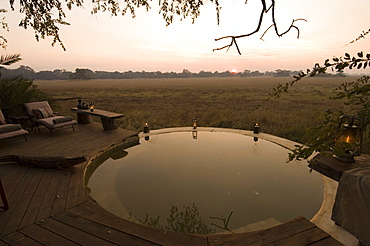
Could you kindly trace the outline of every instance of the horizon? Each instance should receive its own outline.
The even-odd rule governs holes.
[[[214,6],[206,3],[201,9],[201,15],[192,25],[189,19],[181,22],[177,18],[168,28],[157,11],[157,7],[153,7],[149,12],[139,8],[136,18],[132,19],[130,15],[113,17],[106,13],[90,14],[91,3],[85,3],[85,9],[75,8],[71,11],[67,11],[67,19],[72,26],[60,26],[60,34],[67,51],[63,51],[58,43],[52,48],[50,38],[36,42],[33,30],[25,30],[18,27],[21,14],[11,11],[5,15],[11,30],[3,35],[8,39],[8,47],[3,53],[20,53],[23,60],[7,68],[11,69],[22,65],[31,67],[36,71],[47,71],[51,69],[61,69],[72,70],[76,68],[86,68],[96,71],[167,71],[180,72],[184,69],[191,71],[231,71],[242,72],[247,69],[252,71],[301,70],[311,69],[316,62],[321,64],[328,58],[339,57],[347,53],[354,55],[369,45],[369,39],[362,39],[352,44],[345,46],[369,28],[368,24],[367,11],[370,7],[370,1],[355,0],[349,4],[343,0],[337,1],[335,5],[317,0],[305,0],[300,1],[288,0],[276,4],[276,19],[281,32],[293,19],[304,18],[307,22],[301,21],[295,22],[300,30],[300,38],[296,39],[297,33],[294,29],[279,39],[271,28],[264,37],[264,41],[259,40],[262,34],[271,23],[267,14],[260,32],[250,37],[239,39],[238,44],[243,55],[237,54],[236,48],[232,47],[228,52],[224,50],[212,52],[212,48],[218,48],[230,42],[217,42],[213,39],[228,35],[246,34],[256,28],[256,10],[260,10],[259,2],[250,2],[246,5],[240,2],[226,2],[222,6],[220,26],[217,26]],[[345,73],[366,73],[368,69],[352,70],[345,69]],[[247,26],[241,23],[252,23]],[[251,17],[242,19],[245,15]]]

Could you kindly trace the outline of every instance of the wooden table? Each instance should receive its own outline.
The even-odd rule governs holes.
[[[101,118],[101,122],[104,129],[105,130],[112,130],[117,128],[117,125],[115,120],[124,117],[124,115],[122,114],[112,112],[104,110],[96,109],[92,111],[89,110],[91,109],[79,109],[75,107],[71,109],[71,111],[77,113],[77,122],[80,124],[88,124],[93,122],[92,117],[93,116],[97,116]]]
[[[309,164],[309,168],[310,167],[315,170],[328,177],[339,182],[339,180],[341,177],[343,172],[349,170],[357,168],[368,167],[370,167],[370,156],[366,154],[363,154],[360,156],[355,157],[356,162],[350,163],[341,161],[336,159],[329,155],[318,154],[313,159],[317,162],[314,164]]]

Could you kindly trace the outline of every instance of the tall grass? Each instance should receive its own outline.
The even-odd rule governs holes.
[[[171,127],[191,126],[194,117],[196,118],[199,126],[220,127],[240,129],[252,129],[253,125],[258,122],[263,132],[275,135],[303,143],[311,133],[308,129],[322,121],[325,110],[330,109],[335,111],[342,108],[342,102],[328,99],[333,95],[333,89],[343,82],[356,80],[352,78],[307,78],[292,88],[290,92],[279,99],[264,101],[276,84],[289,82],[290,78],[257,77],[247,78],[202,78],[180,79],[148,79],[114,80],[62,81],[35,81],[39,88],[56,98],[67,97],[82,97],[86,102],[93,101],[98,108],[121,113],[125,115],[120,122],[122,128],[137,131],[142,131],[144,123],[148,122],[151,129],[157,129]],[[77,101],[64,101],[59,103],[61,114],[72,115],[70,108],[77,105]]]

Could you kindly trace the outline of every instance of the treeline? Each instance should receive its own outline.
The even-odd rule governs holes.
[[[201,71],[197,73],[190,72],[189,70],[185,69],[180,73],[172,72],[162,72],[158,71],[154,72],[138,71],[134,72],[130,71],[123,72],[93,71],[89,69],[81,68],[75,69],[75,72],[68,71],[64,69],[57,69],[53,71],[41,71],[37,72],[28,66],[21,65],[21,66],[15,69],[0,68],[0,72],[4,78],[12,78],[17,76],[21,76],[27,79],[50,80],[73,80],[80,79],[84,80],[93,79],[123,79],[146,78],[180,78],[203,77],[242,77],[263,76],[286,77],[296,75],[301,71],[282,70],[278,69],[274,71],[259,72],[259,71],[244,70],[243,72],[234,73],[229,71],[219,72]],[[342,73],[338,73],[336,74],[325,74],[320,76],[346,76]]]

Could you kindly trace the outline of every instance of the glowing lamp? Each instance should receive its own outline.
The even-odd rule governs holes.
[[[91,112],[94,111],[94,103],[91,101],[89,104],[89,108]]]
[[[337,152],[333,157],[339,160],[346,162],[353,162],[355,161],[353,157],[361,154],[362,140],[363,123],[363,119],[356,117],[348,116],[344,115],[340,117],[340,121],[334,141],[334,151]]]
[[[148,123],[145,123],[143,131],[145,133],[149,133],[150,131]]]

